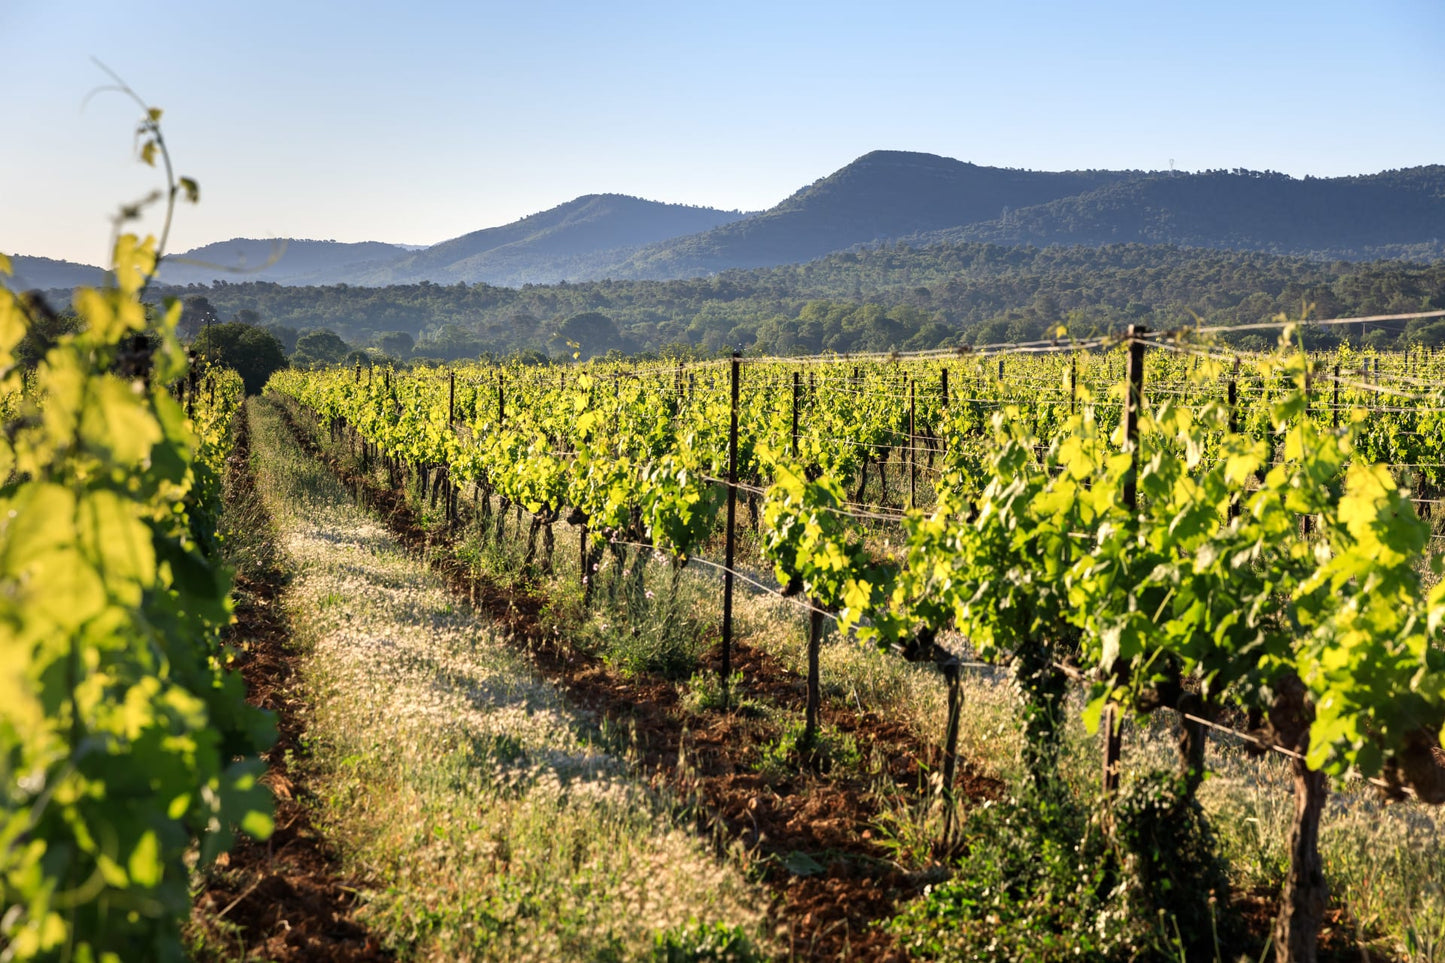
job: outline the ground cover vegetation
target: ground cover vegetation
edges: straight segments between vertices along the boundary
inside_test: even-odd
[[[689,829],[678,829],[647,787],[630,778],[617,740],[579,716],[501,638],[487,616],[474,613],[366,512],[316,458],[299,447],[276,408],[262,404],[252,410],[260,492],[274,518],[291,577],[286,602],[302,643],[311,775],[319,825],[372,887],[362,920],[406,956],[481,959],[630,959],[649,956],[657,945],[689,946],[725,935],[740,954],[765,952],[769,941],[747,884],[736,871],[716,861]]]
[[[450,513],[460,486],[480,486],[479,506],[524,507],[530,518],[526,563],[550,565],[553,527],[568,508],[592,539],[579,549],[581,575],[610,557],[617,580],[630,544],[672,558],[673,570],[715,541],[730,460],[753,519],[756,558],[775,568],[776,586],[836,615],[841,626],[889,651],[936,662],[951,684],[962,653],[939,640],[960,629],[980,656],[1011,668],[1026,709],[1019,796],[1030,800],[991,829],[1022,841],[1063,840],[1062,854],[1100,847],[1010,882],[1006,904],[981,899],[998,888],[934,887],[910,947],[943,955],[1040,954],[1040,925],[1066,946],[1107,958],[1153,952],[1226,952],[1232,929],[1218,914],[1228,882],[1201,806],[1203,725],[1224,716],[1253,744],[1286,750],[1297,802],[1273,935],[1280,959],[1313,959],[1326,905],[1317,836],[1327,779],[1376,778],[1387,792],[1438,801],[1439,663],[1427,526],[1411,498],[1433,504],[1435,421],[1423,355],[1365,358],[1346,351],[1321,359],[1287,345],[1236,372],[1204,349],[1139,337],[1132,350],[1151,352],[1151,393],[1115,388],[1128,365],[1117,353],[1064,352],[1051,361],[1006,360],[1018,381],[992,366],[954,363],[951,395],[940,362],[749,366],[738,404],[745,431],[728,444],[728,367],[463,370],[455,383],[441,372],[289,374],[275,381],[392,475],[407,465]],[[1173,772],[1103,785],[1108,805],[1069,806],[1060,746],[1069,675],[1084,681],[1084,721],[1118,732],[1118,716],[1181,708],[1191,716]],[[796,746],[820,743],[817,629],[806,644],[810,697]],[[1416,891],[1407,913],[1428,921],[1431,897]],[[1078,911],[1050,921],[1037,907],[1055,902]],[[1058,900],[1060,884],[1092,899]],[[1382,393],[1415,403],[1382,405]]]

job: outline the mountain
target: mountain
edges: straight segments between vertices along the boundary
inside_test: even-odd
[[[741,212],[656,202],[618,194],[587,195],[503,226],[481,230],[448,240],[375,268],[353,274],[351,283],[370,284],[406,283],[427,280],[437,283],[478,282],[511,286],[603,277],[608,265],[624,260],[637,248],[679,236],[699,233],[744,218]]]
[[[1299,179],[1272,172],[1033,171],[983,166],[925,153],[879,150],[870,153],[796,192],[769,210],[754,214],[656,202],[617,194],[590,194],[499,227],[486,228],[418,250],[394,244],[233,239],[188,251],[162,265],[160,282],[172,285],[256,279],[290,285],[486,284],[505,286],[598,280],[664,280],[713,276],[723,271],[806,263],[831,253],[900,241],[915,246],[979,243],[1034,246],[1144,244],[1261,252],[1334,260],[1400,259],[1425,261],[1445,258],[1445,164],[1348,177]],[[66,287],[79,282],[58,262],[22,258],[33,277],[18,283],[36,287]]]
[[[1445,164],[1350,177],[1297,179],[1282,174],[1244,171],[1211,171],[1192,174],[1151,174],[1112,183],[1091,191],[1010,212],[1005,216],[911,238],[914,243],[977,241],[1016,245],[1147,243],[1257,251],[1351,260],[1387,257],[1439,257],[1445,254]]]
[[[1008,209],[1033,206],[1124,181],[1139,174],[1113,171],[1039,172],[981,166],[931,154],[880,150],[864,155],[838,171],[801,190],[766,212],[696,235],[649,246],[611,269],[614,277],[664,279],[711,273],[731,268],[750,268],[802,262],[853,246],[993,219]]]
[[[38,289],[42,290],[72,288],[83,285],[94,286],[104,284],[110,272],[99,267],[43,257],[15,255],[11,259],[12,275],[8,277],[0,276],[0,284],[15,291]]]
[[[328,240],[265,239],[235,238],[209,244],[166,257],[162,263],[157,281],[169,285],[208,284],[217,281],[261,280],[285,284],[333,283],[379,262],[387,262],[409,254],[411,248],[379,242],[346,243]]]

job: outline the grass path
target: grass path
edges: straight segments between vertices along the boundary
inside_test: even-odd
[[[725,944],[767,951],[762,895],[737,870],[714,859],[693,834],[677,825],[665,802],[634,780],[616,750],[621,743],[572,711],[498,635],[494,626],[459,605],[423,563],[402,550],[380,524],[358,508],[325,468],[296,448],[274,408],[262,401],[249,408],[259,491],[275,521],[292,576],[286,602],[306,654],[303,671],[312,706],[307,725],[319,821],[363,876],[380,882],[363,916],[407,957],[426,959],[636,959],[678,948]]]

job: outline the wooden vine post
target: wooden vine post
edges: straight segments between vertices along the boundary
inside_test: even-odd
[[[908,452],[909,492],[908,506],[910,510],[916,508],[916,442],[917,438],[916,429],[916,381],[910,376],[909,383],[909,418],[908,422],[909,434]]]
[[[1339,397],[1340,371],[1340,365],[1335,363],[1333,371],[1333,377],[1332,400],[1331,406],[1332,412],[1332,428],[1336,429],[1340,428]]]
[[[792,375],[792,394],[791,399],[792,403],[791,420],[791,453],[794,458],[799,458],[799,411],[801,380],[801,373],[795,370]]]
[[[1236,357],[1227,389],[1227,400],[1229,411],[1229,423],[1228,430],[1231,435],[1238,433],[1237,382],[1240,365],[1240,361]],[[1242,496],[1231,499],[1229,507],[1229,516],[1232,520],[1240,514]]]
[[[808,749],[812,749],[816,742],[819,725],[820,701],[820,651],[824,614],[815,599],[809,599],[809,630],[807,653],[807,668],[805,718],[803,745]]]
[[[961,703],[960,666],[956,657],[948,656],[939,666],[944,675],[947,689],[947,718],[944,747],[943,778],[944,824],[942,838],[945,853],[951,849],[957,827],[955,786],[957,762],[957,745],[961,714]]]
[[[1130,465],[1125,474],[1122,494],[1125,508],[1132,517],[1137,510],[1137,486],[1139,455],[1138,430],[1139,414],[1143,399],[1145,343],[1142,339],[1149,329],[1140,325],[1130,325],[1127,332],[1129,343],[1126,373],[1128,388],[1124,410],[1125,446],[1131,457]],[[1104,710],[1102,721],[1104,733],[1103,790],[1107,801],[1114,795],[1118,787],[1121,750],[1121,736],[1117,708],[1110,703]],[[1113,667],[1106,666],[1104,670],[1112,675]]]
[[[733,605],[737,476],[737,459],[740,383],[740,353],[733,351],[730,368],[730,422],[729,427],[725,546],[724,589],[720,669],[723,704],[725,710],[730,707],[731,650],[733,627],[732,611]]]

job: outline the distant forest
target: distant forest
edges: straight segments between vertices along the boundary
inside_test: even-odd
[[[187,304],[187,323],[239,320],[268,327],[292,351],[301,335],[322,330],[337,334],[350,348],[368,348],[397,357],[449,359],[528,353],[532,358],[621,353],[714,354],[734,349],[771,354],[908,350],[1036,339],[1063,323],[1072,337],[1113,330],[1134,322],[1160,329],[1201,322],[1212,325],[1256,322],[1278,316],[1324,318],[1445,309],[1445,263],[1326,262],[1256,253],[1139,244],[1042,248],[955,242],[918,248],[895,244],[836,253],[802,265],[727,271],[706,278],[668,281],[601,281],[503,288],[485,284],[299,287],[257,282],[162,288],[154,296],[180,296]],[[1445,322],[1373,325],[1373,331],[1319,329],[1310,336],[1327,341],[1342,337],[1383,345],[1406,341],[1435,345],[1445,343]]]

